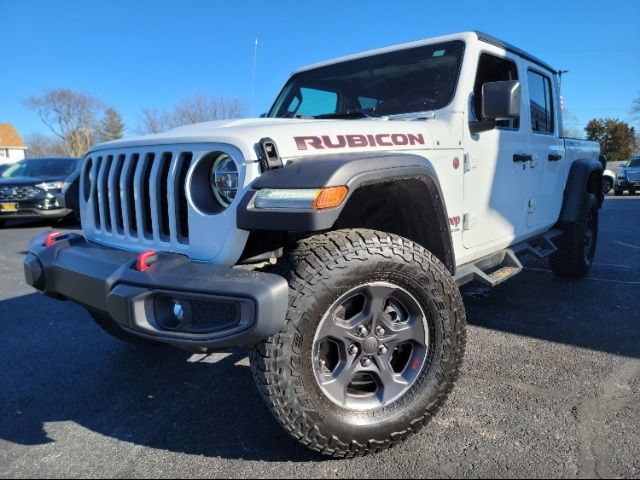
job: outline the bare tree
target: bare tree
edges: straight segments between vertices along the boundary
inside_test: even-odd
[[[640,120],[640,96],[636,98],[635,98],[632,105],[631,114],[634,119],[639,120]]]
[[[240,98],[212,97],[199,93],[192,96],[182,99],[171,112],[163,112],[153,109],[142,109],[141,133],[156,133],[180,126],[214,120],[222,120],[243,117],[246,113],[246,105]]]
[[[172,128],[171,114],[153,109],[142,109],[142,120],[139,128],[139,132],[145,134],[153,134],[162,132]]]
[[[575,138],[584,138],[584,130],[580,128],[579,120],[576,115],[572,113],[565,107],[562,112],[562,123],[563,127],[562,132],[562,136],[566,137]]]
[[[24,101],[25,106],[38,114],[43,122],[62,142],[66,154],[75,157],[82,156],[93,142],[96,132],[96,120],[104,104],[98,99],[90,95],[69,89],[49,89],[39,96],[31,96]]]
[[[62,141],[56,137],[52,137],[40,134],[32,134],[26,137],[27,153],[28,157],[54,157],[65,156],[66,154]]]

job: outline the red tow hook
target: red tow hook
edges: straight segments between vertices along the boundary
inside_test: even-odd
[[[60,232],[51,232],[46,236],[45,243],[44,242],[45,247],[50,247],[55,243],[57,238],[61,236],[63,234]]]
[[[149,250],[139,254],[136,264],[136,270],[143,272],[150,268],[158,259],[156,250]]]

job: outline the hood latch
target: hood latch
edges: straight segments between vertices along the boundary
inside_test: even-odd
[[[266,137],[259,140],[259,158],[262,171],[265,171],[273,169],[283,168],[283,162],[279,155],[279,153],[275,142],[270,138]]]

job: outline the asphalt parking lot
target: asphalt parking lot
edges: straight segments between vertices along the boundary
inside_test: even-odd
[[[166,347],[144,352],[118,342],[100,331],[80,307],[38,295],[23,282],[21,261],[29,239],[49,226],[38,224],[9,225],[0,235],[0,477],[348,477],[371,478],[390,476],[411,477],[640,477],[640,198],[608,198],[601,214],[601,231],[596,263],[588,278],[575,281],[555,279],[542,261],[526,260],[526,271],[492,291],[470,285],[464,289],[469,326],[468,345],[463,372],[449,400],[427,428],[400,447],[373,457],[344,461],[327,460],[307,451],[280,429],[262,403],[252,381],[245,353],[241,349],[206,356],[190,354]]]

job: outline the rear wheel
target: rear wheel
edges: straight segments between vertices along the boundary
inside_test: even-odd
[[[302,240],[277,269],[290,283],[290,305],[285,326],[282,332],[254,346],[250,352],[252,371],[261,394],[275,417],[290,434],[313,450],[339,458],[358,456],[383,450],[402,441],[425,425],[445,399],[452,387],[463,356],[465,343],[465,311],[459,291],[449,272],[435,257],[421,247],[401,237],[368,230],[342,230]]]
[[[560,229],[564,232],[557,241],[558,251],[550,257],[549,264],[554,273],[559,276],[572,277],[582,277],[587,275],[592,265],[597,245],[598,233],[598,205],[596,195],[586,192],[583,199],[579,213],[575,222],[562,225]]]
[[[636,194],[636,190],[634,189],[629,189],[629,193],[630,195],[634,195]]]
[[[100,328],[110,335],[124,342],[141,347],[155,347],[164,345],[163,343],[155,341],[129,333],[119,327],[117,323],[109,317],[101,313],[89,311],[89,313]]]

